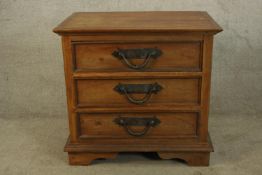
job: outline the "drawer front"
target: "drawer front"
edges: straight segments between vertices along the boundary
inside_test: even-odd
[[[159,138],[192,137],[192,138],[197,136],[198,113],[192,113],[156,113],[152,114],[148,113],[135,114],[131,113],[127,114],[78,114],[78,135],[80,139],[95,138],[155,138]],[[152,121],[155,122],[152,125]]]
[[[177,42],[155,43],[134,44],[132,43],[89,43],[83,42],[73,43],[73,62],[75,70],[90,71],[130,71],[134,70],[153,71],[201,71],[201,42],[195,42]]]
[[[76,102],[78,107],[121,107],[133,105],[139,106],[140,105],[156,105],[175,104],[196,105],[200,103],[200,86],[201,78],[183,78],[179,79],[175,78],[167,78],[165,79],[130,79],[102,80],[104,79],[96,80],[76,80]]]

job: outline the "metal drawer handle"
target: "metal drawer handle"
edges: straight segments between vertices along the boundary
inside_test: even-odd
[[[118,50],[113,52],[112,55],[116,57],[116,58],[123,59],[125,64],[126,64],[129,68],[139,70],[143,69],[148,66],[151,58],[156,58],[162,55],[162,51],[160,49],[154,48],[146,48],[128,49],[119,49],[118,47]],[[144,59],[144,61],[142,64],[138,65],[136,65],[130,62],[129,59],[135,59],[133,58],[140,59]]]
[[[162,85],[161,87],[158,83],[150,84],[123,84],[119,83],[114,89],[116,91],[120,93],[120,94],[124,94],[131,103],[138,104],[143,104],[147,102],[151,97],[153,93],[156,94],[162,89]],[[145,95],[144,97],[140,99],[136,99],[129,94],[133,94],[131,93],[144,93]]]
[[[141,118],[127,117],[122,117],[120,116],[114,120],[115,123],[123,127],[124,127],[125,130],[129,135],[138,137],[147,134],[147,133],[151,127],[154,127],[161,123],[161,121],[154,116],[154,117]],[[129,127],[131,126],[144,126],[144,129],[140,131],[134,131]]]

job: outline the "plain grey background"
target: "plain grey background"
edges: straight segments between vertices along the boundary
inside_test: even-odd
[[[65,90],[63,72],[62,54],[60,43],[60,39],[57,34],[52,33],[52,29],[66,17],[72,13],[78,11],[129,11],[162,10],[201,10],[206,11],[223,27],[224,31],[215,36],[213,60],[211,113],[255,113],[262,112],[262,71],[262,39],[261,35],[262,31],[262,1],[258,0],[248,2],[243,0],[233,1],[235,0],[199,0],[183,1],[167,0],[163,1],[155,0],[134,0],[132,1],[110,0],[76,1],[64,0],[42,0],[38,1],[32,0],[0,0],[0,7],[1,36],[0,47],[1,62],[0,77],[1,84],[0,89],[0,104],[2,117],[28,114],[45,115],[66,114]]]
[[[1,121],[0,136],[3,142],[0,146],[0,168],[7,174],[14,174],[21,173],[28,174],[44,173],[48,166],[49,173],[61,172],[65,173],[80,172],[87,170],[83,167],[79,169],[69,169],[66,160],[66,155],[62,152],[62,148],[68,134],[66,102],[61,45],[60,37],[51,31],[54,27],[73,12],[80,11],[169,11],[177,10],[206,11],[220,24],[224,31],[215,36],[214,44],[210,120],[210,130],[217,148],[211,160],[211,169],[187,169],[183,166],[178,169],[180,173],[199,174],[244,173],[255,174],[260,172],[259,164],[250,164],[261,162],[261,157],[256,156],[261,149],[262,139],[260,135],[261,131],[262,93],[262,0],[256,0],[249,1],[243,0],[108,0],[0,0],[0,55],[1,59],[0,70],[0,117]],[[119,165],[103,163],[88,169],[91,174],[106,172],[114,173],[113,169]],[[139,168],[141,164],[150,169],[151,160],[142,161],[136,165],[136,159],[130,164],[132,173],[132,166]],[[174,163],[154,162],[154,168],[165,167],[171,171]],[[141,168],[142,172],[154,174],[161,173],[156,168],[154,172],[145,170]],[[129,167],[128,161],[125,162],[123,166]],[[127,169],[122,169],[122,173],[128,173]],[[246,170],[251,166],[250,171]]]

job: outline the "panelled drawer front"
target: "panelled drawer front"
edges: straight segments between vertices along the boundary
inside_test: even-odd
[[[188,137],[196,137],[197,133],[198,113],[192,113],[156,113],[152,114],[148,113],[134,114],[131,113],[127,114],[78,114],[78,125],[79,131],[78,135],[80,139],[97,138],[170,138],[181,137],[179,138]],[[160,122],[156,125],[148,128],[147,132],[144,132],[146,125],[140,122],[148,118],[148,119],[155,118]],[[118,125],[115,121],[120,118],[126,118],[130,120],[129,124],[123,125]],[[132,133],[138,134],[133,136]],[[133,118],[136,121],[132,121]]]
[[[142,44],[136,43],[94,43],[82,42],[72,43],[73,49],[73,62],[75,70],[88,71],[128,71],[137,70],[131,68],[127,64],[122,57],[127,57],[127,61],[131,64],[140,66],[144,63],[146,58],[147,58],[148,54],[152,54],[151,58],[148,59],[149,61],[143,69],[143,71],[201,71],[201,42],[195,41],[187,41],[183,42],[179,42],[147,43]],[[129,51],[125,54],[118,57],[111,54],[118,51],[121,50]],[[154,55],[154,49],[161,51],[161,55]],[[153,52],[146,50],[148,49],[153,49]]]
[[[140,104],[149,106],[152,105],[178,104],[187,105],[198,105],[200,102],[200,92],[201,78],[163,78],[161,79],[121,79],[107,80],[101,79],[97,80],[85,79],[80,79],[76,80],[76,102],[78,107],[123,107],[133,105],[139,106],[139,104],[132,102],[132,98],[137,101],[146,99],[144,103]],[[125,86],[123,89],[130,92],[128,94],[121,92],[119,86]],[[152,89],[152,93],[150,87],[155,85],[160,87]],[[147,98],[149,94],[151,95]]]

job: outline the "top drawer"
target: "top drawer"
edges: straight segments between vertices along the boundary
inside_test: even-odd
[[[150,43],[105,43],[83,42],[72,42],[73,52],[73,58],[74,70],[79,71],[187,71],[191,72],[196,71],[201,71],[202,44],[198,41],[192,41],[188,42],[166,42],[156,43],[158,42]]]

